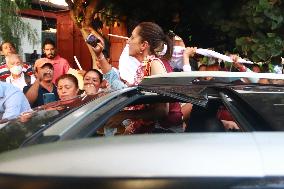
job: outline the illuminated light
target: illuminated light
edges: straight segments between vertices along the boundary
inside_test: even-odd
[[[50,28],[46,30],[43,31],[51,33],[56,33],[57,31],[58,30],[54,28]]]
[[[39,0],[45,2],[59,5],[68,6],[66,2],[64,1],[66,0]]]
[[[79,117],[85,113],[85,111],[77,111],[79,112],[75,112],[74,115],[75,117]]]
[[[123,188],[127,188],[138,189],[148,188],[152,189],[159,188],[165,188],[169,183],[165,181],[162,180],[158,181],[157,180],[153,181],[149,180],[145,180],[141,179],[142,180],[132,180],[125,182],[121,183],[117,183]]]

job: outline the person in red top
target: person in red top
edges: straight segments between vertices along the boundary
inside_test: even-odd
[[[129,55],[135,57],[140,63],[138,66],[134,80],[134,85],[138,85],[145,76],[155,75],[169,72],[173,72],[168,60],[172,57],[173,48],[171,39],[165,34],[160,26],[152,22],[141,22],[132,32],[132,34],[128,41],[129,47]],[[158,103],[160,104],[144,105],[138,105],[126,108],[122,111],[114,116],[108,121],[107,126],[111,128],[117,126],[120,122],[125,126],[125,130],[124,134],[131,134],[152,132],[158,125],[164,128],[171,126],[177,128],[182,125],[182,115],[181,108],[179,103]],[[103,45],[100,43],[93,49],[96,55],[103,74],[105,76],[113,70],[111,66],[107,61],[102,53]],[[167,46],[166,54],[162,55],[163,49],[166,44]],[[158,124],[156,124],[156,120],[160,120]],[[122,80],[116,79],[119,80],[122,84]]]
[[[52,82],[55,83],[58,78],[62,75],[67,73],[70,67],[70,66],[67,60],[59,56],[56,52],[56,47],[54,41],[50,39],[46,39],[44,43],[43,44],[43,52],[45,56],[53,66],[54,70],[54,74]]]

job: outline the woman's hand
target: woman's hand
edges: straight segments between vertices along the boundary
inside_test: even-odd
[[[183,56],[186,57],[193,57],[196,53],[196,51],[197,47],[187,47],[184,51]]]
[[[84,76],[86,73],[86,71],[84,70],[77,70],[78,74],[82,76]]]
[[[89,95],[93,95],[97,94],[98,90],[98,88],[96,88],[94,84],[88,83],[89,84],[84,84],[84,89],[86,94]]]
[[[121,126],[122,122],[127,119],[126,115],[127,111],[122,111],[118,113],[111,117],[108,121],[105,126],[109,128],[116,128],[120,126]]]
[[[20,122],[25,123],[31,119],[34,114],[34,112],[32,111],[27,111],[29,112],[25,112],[21,113],[21,115],[19,117]]]
[[[232,55],[230,55],[231,60],[232,58],[233,63],[238,63],[239,56],[234,54]]]
[[[232,129],[235,130],[239,130],[240,129],[236,123],[237,122],[232,121],[222,120],[221,121],[225,129],[228,130]]]
[[[103,44],[101,43],[103,42],[98,42],[100,43],[97,43],[96,47],[92,47],[93,50],[98,58],[99,59],[102,54],[102,52],[104,48]]]
[[[238,70],[242,72],[246,72],[246,67],[242,64],[238,63],[239,57],[238,55],[230,55],[230,59],[231,58],[233,62],[232,63],[234,67],[238,69]]]

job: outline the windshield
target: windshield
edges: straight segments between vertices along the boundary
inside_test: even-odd
[[[47,128],[56,122],[80,107],[85,104],[97,98],[103,94],[96,94],[98,95],[91,96],[77,97],[73,99],[64,101],[53,102],[43,106],[38,107],[29,112],[24,113],[16,119],[0,124],[0,152],[14,149],[20,147],[23,142],[34,134],[39,133]]]

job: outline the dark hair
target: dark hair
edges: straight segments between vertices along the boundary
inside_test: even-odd
[[[74,75],[70,74],[64,74],[60,76],[56,81],[56,86],[58,86],[58,82],[63,79],[68,79],[74,83],[77,89],[78,87],[79,89],[78,81],[76,77]]]
[[[2,48],[4,44],[8,43],[15,49],[16,49],[15,45],[11,42],[9,41],[3,41],[0,46],[0,51],[4,50]]]
[[[198,70],[202,67],[206,67],[208,66],[204,64],[200,64],[198,68]]]
[[[226,68],[225,67],[225,65],[224,61],[221,61],[220,64],[219,64],[222,69]]]
[[[275,56],[277,57],[272,57],[271,59],[271,63],[274,65],[281,65],[282,60],[281,57],[282,56]]]
[[[262,68],[262,73],[268,73],[269,71],[269,67],[268,63],[264,63],[261,68]]]
[[[45,47],[45,45],[50,44],[51,46],[52,44],[55,49],[56,47],[55,43],[52,39],[49,38],[45,39],[45,40],[42,46],[42,49],[46,48]]]
[[[169,30],[167,35],[171,38],[173,39],[176,35],[172,30]]]
[[[139,27],[138,33],[141,37],[143,42],[144,41],[147,41],[149,44],[150,48],[150,52],[156,56],[159,56],[157,50],[158,49],[164,50],[163,49],[163,45],[165,44],[167,45],[167,49],[166,54],[162,57],[165,58],[168,60],[172,57],[173,49],[173,43],[169,36],[165,34],[160,26],[155,23],[151,22],[142,22],[136,27]]]
[[[261,68],[260,65],[256,64],[254,64],[250,67],[254,68],[252,67],[256,67]]]
[[[96,69],[91,69],[89,70],[84,74],[83,78],[85,78],[86,74],[90,72],[94,72],[97,73],[97,74],[99,77],[101,83],[103,80],[103,74],[99,71]]]
[[[95,30],[102,29],[103,27],[103,22],[98,18],[96,18],[92,20],[92,26],[93,26]]]

